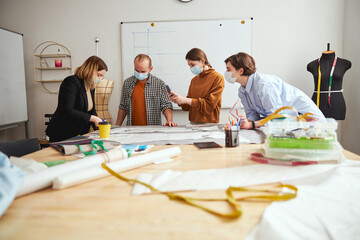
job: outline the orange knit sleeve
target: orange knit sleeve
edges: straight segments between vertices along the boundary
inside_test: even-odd
[[[184,104],[179,106],[181,107],[183,111],[188,111],[190,110],[190,106],[188,104]],[[192,86],[193,82],[191,81],[188,91],[186,98],[191,98],[190,94],[190,90]]]
[[[224,79],[222,75],[218,74],[215,79],[212,83],[212,85],[207,95],[201,98],[196,99],[192,99],[192,102],[191,107],[196,109],[205,115],[206,115],[213,112],[215,107],[218,105],[219,101],[221,101],[222,94],[224,87]]]

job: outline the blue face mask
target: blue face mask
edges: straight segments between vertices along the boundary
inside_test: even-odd
[[[98,84],[101,80],[96,76],[95,75],[94,80],[95,84]]]
[[[193,74],[196,75],[201,74],[199,73],[203,72],[203,69],[199,67],[196,65],[190,69]]]
[[[136,71],[134,71],[134,73],[135,77],[139,80],[144,80],[148,77],[148,73],[139,73]]]

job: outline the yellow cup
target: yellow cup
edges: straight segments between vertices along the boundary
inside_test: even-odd
[[[111,126],[111,123],[109,122],[100,122],[99,125],[99,132],[100,138],[109,138]]]

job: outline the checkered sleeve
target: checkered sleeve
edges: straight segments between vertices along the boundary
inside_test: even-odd
[[[164,82],[160,79],[150,74],[150,78],[147,83],[145,90],[146,114],[147,112],[147,125],[161,125],[161,113],[165,111],[166,109],[171,108],[172,110],[172,105],[166,93],[166,86]]]
[[[129,78],[125,80],[122,89],[121,99],[120,101],[119,108],[125,110],[125,111],[129,111],[130,102],[131,96],[130,82],[131,82]]]
[[[166,90],[166,86],[164,82],[161,79],[160,81],[160,108],[162,113],[167,109],[172,109],[173,111],[173,106],[169,98]]]

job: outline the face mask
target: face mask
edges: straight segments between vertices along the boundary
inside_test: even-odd
[[[96,76],[95,75],[94,80],[95,84],[98,84],[101,80]]]
[[[193,74],[196,75],[200,74],[200,73],[204,70],[196,65],[190,69]]]
[[[144,80],[148,77],[148,73],[139,73],[136,71],[134,71],[134,73],[135,77],[139,80]]]
[[[235,83],[236,79],[237,78],[232,77],[232,75],[233,73],[229,71],[226,71],[224,75],[225,76],[225,80],[230,83],[233,84]]]

